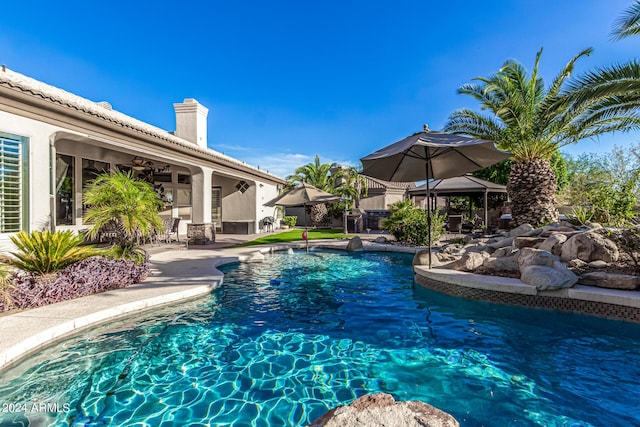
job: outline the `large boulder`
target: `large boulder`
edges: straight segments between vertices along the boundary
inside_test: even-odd
[[[602,271],[597,272],[592,272],[581,275],[578,283],[585,285],[612,289],[629,290],[635,290],[640,288],[640,276],[609,273]]]
[[[516,256],[503,256],[499,257],[491,257],[484,260],[483,267],[490,270],[501,271],[510,271],[514,272],[519,271],[519,267],[518,262]]]
[[[361,251],[365,248],[363,248],[363,243],[360,237],[356,236],[349,240],[349,241],[346,248],[347,251]]]
[[[554,255],[549,252],[538,249],[530,248],[524,248],[519,251],[518,260],[519,267],[521,274],[524,269],[530,266],[534,265],[552,267],[555,263],[559,261],[559,257]]]
[[[510,238],[504,238],[487,244],[486,246],[493,249],[497,249],[505,247],[509,247],[513,246],[513,237],[508,237]]]
[[[568,237],[564,234],[552,234],[543,241],[538,248],[538,249],[547,251],[555,255],[560,255],[562,250],[562,245],[567,241]]]
[[[515,248],[520,249],[527,247],[538,247],[546,239],[538,237],[530,237],[520,236],[514,238],[513,244]]]
[[[439,409],[420,401],[396,402],[391,395],[383,393],[365,395],[357,399],[347,406],[340,406],[329,411],[311,424],[311,427],[427,427],[458,427],[459,423],[453,416]]]
[[[445,265],[444,267],[450,269],[461,271],[472,271],[479,267],[483,265],[485,259],[491,256],[486,252],[467,252],[459,259],[450,263]]]
[[[541,291],[548,290],[555,290],[572,287],[578,281],[578,277],[563,264],[557,260],[552,266],[538,265],[529,265],[521,270],[520,280],[524,283],[530,285],[535,286],[537,290]]]
[[[576,234],[571,237],[562,245],[561,256],[562,260],[566,262],[575,259],[579,259],[586,262],[601,260],[609,263],[617,261],[619,257],[619,251],[615,243],[596,232],[585,232]]]
[[[525,235],[533,231],[534,229],[533,225],[527,224],[525,223],[509,231],[509,237],[516,237]]]

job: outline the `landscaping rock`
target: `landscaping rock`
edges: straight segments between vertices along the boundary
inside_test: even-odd
[[[552,266],[538,265],[529,265],[522,269],[520,279],[523,283],[534,286],[540,291],[549,290],[555,290],[572,287],[578,281],[578,277],[559,261],[555,261]]]
[[[592,261],[587,264],[588,267],[595,268],[605,268],[610,265],[606,262],[601,260],[595,260],[597,261]]]
[[[600,272],[589,272],[591,273],[586,273],[580,276],[578,283],[583,285],[594,286],[604,288],[626,290],[635,290],[640,288],[640,276],[629,275]]]
[[[561,254],[562,246],[567,240],[569,238],[563,234],[552,234],[543,241],[538,248],[539,249],[544,250],[558,256]]]
[[[523,224],[509,231],[508,235],[510,236],[508,237],[515,237],[522,236],[534,230],[533,226],[529,224]]]
[[[586,262],[601,260],[609,263],[617,261],[619,257],[619,252],[615,243],[596,232],[583,232],[572,236],[562,245],[561,257],[563,261],[567,262],[574,259],[579,259]]]
[[[504,238],[492,243],[488,243],[487,246],[494,249],[498,249],[504,247],[512,247],[513,245],[513,237],[508,237],[510,238]]]
[[[484,260],[483,265],[486,269],[498,271],[513,271],[511,272],[519,271],[519,267],[517,257],[513,256],[503,256],[499,257],[491,257]]]
[[[504,247],[496,250],[492,253],[492,256],[498,258],[500,257],[511,256],[518,252],[511,247]]]
[[[387,243],[388,241],[388,239],[384,236],[379,236],[373,241],[376,243]]]
[[[519,251],[518,261],[519,267],[520,272],[523,273],[523,270],[527,267],[534,265],[552,267],[555,263],[559,261],[559,257],[554,255],[549,252],[537,249],[531,248],[524,248]]]
[[[466,234],[462,239],[462,241],[466,244],[470,243],[473,239],[474,241],[474,236],[469,234]]]
[[[363,244],[361,238],[357,236],[356,236],[349,240],[349,241],[346,248],[347,251],[361,251],[365,248],[363,248]]]
[[[397,402],[391,395],[382,393],[361,396],[348,406],[340,406],[329,411],[311,424],[311,427],[423,427],[458,427],[459,423],[453,416],[439,409],[420,401]]]
[[[429,261],[429,249],[425,249],[419,251],[415,253],[412,263],[412,266],[421,265],[428,265]],[[431,261],[433,266],[436,263],[440,264],[439,260],[436,256],[436,254],[432,252],[431,255]]]
[[[450,269],[461,271],[472,271],[479,267],[483,265],[485,259],[491,256],[486,252],[469,252],[464,254],[461,258],[457,260],[445,265],[444,267]]]
[[[514,238],[513,244],[517,249],[521,249],[527,247],[535,247],[545,241],[547,239],[536,237],[530,237],[520,236]]]
[[[467,246],[463,249],[462,253],[473,252],[487,252],[491,253],[494,252],[494,249],[485,244],[477,243],[479,244],[475,244]]]
[[[458,255],[462,251],[463,247],[462,245],[456,244],[451,244],[442,248],[442,253],[453,255]]]

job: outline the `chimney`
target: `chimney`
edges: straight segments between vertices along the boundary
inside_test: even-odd
[[[202,148],[207,148],[207,121],[208,109],[200,104],[194,98],[187,98],[181,103],[175,103],[174,108],[176,115],[176,128],[175,135],[191,142]]]

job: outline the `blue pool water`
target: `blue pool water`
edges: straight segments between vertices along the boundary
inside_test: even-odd
[[[399,400],[423,400],[454,415],[463,426],[640,426],[640,354],[640,325],[611,321],[577,315],[480,303],[444,296],[413,284],[410,254],[320,252],[269,255],[264,263],[225,266],[225,285],[206,299],[189,302],[113,323],[64,341],[0,374],[0,426],[36,425],[119,426],[296,426],[308,424],[329,409],[366,393],[387,392]],[[50,405],[46,410],[32,404]]]

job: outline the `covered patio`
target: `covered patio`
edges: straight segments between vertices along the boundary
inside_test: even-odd
[[[478,196],[482,196],[483,207],[480,218],[485,229],[489,229],[498,226],[498,220],[500,216],[498,210],[489,210],[489,194],[503,194],[505,199],[508,200],[506,186],[485,180],[467,174],[459,177],[450,178],[431,181],[429,185],[429,194],[434,200],[432,206],[438,206],[438,197],[445,197],[460,196],[465,197]],[[446,202],[443,206],[449,218],[449,229],[454,231],[461,232],[464,221],[463,214],[454,214],[450,212],[450,203]],[[407,192],[416,205],[426,207],[426,183]],[[468,214],[467,223],[472,224],[476,214],[471,208]]]

